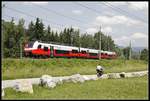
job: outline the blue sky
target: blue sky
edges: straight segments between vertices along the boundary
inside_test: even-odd
[[[93,33],[97,32],[99,30],[99,26],[101,26],[102,30],[106,35],[110,35],[113,39],[117,45],[126,46],[128,46],[131,39],[132,46],[139,47],[148,47],[148,2],[66,2],[60,2],[56,1],[58,2],[3,2],[1,3],[6,5],[6,6],[2,8],[2,19],[4,19],[8,21],[10,21],[11,17],[14,17],[16,23],[18,23],[18,19],[22,18],[25,19],[25,27],[28,27],[28,25],[31,20],[35,22],[35,17],[39,17],[43,22],[45,26],[45,28],[49,25],[51,26],[53,30],[58,31],[60,31],[64,29],[64,27],[71,27],[71,26],[77,29],[80,29],[81,33],[85,33],[86,32],[93,35]]]

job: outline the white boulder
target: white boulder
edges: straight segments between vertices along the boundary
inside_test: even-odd
[[[69,79],[71,81],[75,83],[79,82],[82,83],[85,81],[84,77],[79,74],[74,74],[76,75],[72,75]]]
[[[108,79],[108,75],[107,74],[103,74],[100,78],[99,76],[99,79]]]
[[[47,75],[43,75],[40,79],[40,83],[43,87],[44,86],[51,88],[54,88],[56,86],[56,82],[53,80],[51,76]]]
[[[54,82],[48,82],[46,86],[50,88],[54,88],[56,85],[56,83]]]
[[[56,83],[57,84],[63,84],[63,79],[61,78],[57,79],[53,79],[52,81]]]
[[[2,89],[2,95],[4,98],[5,92],[4,94],[4,89]]]
[[[108,75],[107,73],[108,79],[119,78],[120,78],[120,77],[119,73],[109,73]]]
[[[48,75],[43,75],[40,79],[40,83],[43,87],[44,86],[48,83],[46,82],[51,82],[52,81],[52,77]]]
[[[15,84],[13,88],[15,90],[21,92],[33,93],[33,88],[31,82],[30,82],[26,80],[21,80]]]
[[[134,77],[138,77],[146,75],[146,73],[142,72],[138,72],[134,73],[133,71],[132,76]]]
[[[90,80],[90,78],[86,76],[83,76],[84,80]]]
[[[125,76],[126,78],[131,77],[133,77],[132,73],[126,73]]]

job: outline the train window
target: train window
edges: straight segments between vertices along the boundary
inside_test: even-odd
[[[89,50],[87,50],[87,53],[89,53]]]
[[[97,56],[99,54],[95,53],[89,53],[91,57],[92,56]]]
[[[82,54],[86,54],[86,51],[81,51]]]
[[[40,43],[38,46],[38,49],[42,48],[41,47]]]
[[[32,48],[34,43],[35,42],[29,42],[28,44],[28,48]]]
[[[107,55],[107,53],[104,54]]]
[[[48,47],[44,47],[44,51],[48,51]]]
[[[56,50],[56,54],[69,54],[69,51],[61,50]]]
[[[72,50],[72,53],[78,53],[78,50]]]

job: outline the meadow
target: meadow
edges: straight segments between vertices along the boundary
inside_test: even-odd
[[[72,59],[62,58],[44,59],[33,59],[29,58],[17,59],[13,59],[9,58],[7,59],[3,59],[2,62],[2,79],[5,80],[9,79],[28,78],[35,78],[40,77],[45,74],[47,74],[53,76],[63,76],[72,75],[77,73],[85,75],[88,74],[96,74],[96,70],[95,70],[97,65],[100,65],[104,67],[104,71],[105,73],[118,72],[129,72],[136,71],[147,70],[148,69],[148,65],[145,61],[137,60],[124,60],[120,59],[110,60],[101,59],[103,60],[85,59]]]
[[[34,94],[22,93],[14,91],[12,88],[6,88],[5,91],[5,96],[1,99],[148,99],[148,76],[143,76],[145,77],[133,78],[111,79],[105,79],[94,81],[87,81],[81,84],[79,83],[65,83],[61,85],[59,85],[52,89],[47,88],[36,85],[33,85]],[[72,75],[77,73],[82,74],[96,74],[95,70],[97,65],[100,65],[104,67],[104,72],[106,73],[117,72],[131,72],[144,70],[148,70],[148,65],[149,64],[144,61],[138,60],[125,60],[121,59],[109,60],[101,59],[103,60],[83,59],[70,59],[64,58],[42,59],[33,59],[29,58],[17,59],[7,58],[9,59],[3,59],[2,62],[2,79],[5,80],[11,79],[40,77],[45,74],[47,74],[53,76],[63,76]]]

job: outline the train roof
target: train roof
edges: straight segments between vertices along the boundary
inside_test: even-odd
[[[78,47],[69,46],[61,45],[52,44],[48,44],[40,42],[37,42],[40,44],[48,47],[53,46],[54,46],[54,49],[65,50],[78,50],[79,51]]]
[[[68,46],[62,45],[53,44],[49,43],[51,44],[41,42],[35,41],[35,44],[37,44],[33,47],[36,47],[40,44],[44,46],[51,47],[49,46],[54,46],[54,49],[65,50],[71,51],[74,50],[78,50],[79,52],[79,47],[72,46]],[[82,51],[82,50],[87,52],[88,51],[92,53],[99,53],[99,50],[95,49],[85,48],[80,47],[80,51]],[[114,54],[115,54],[115,52],[105,51],[101,50],[101,53]]]

